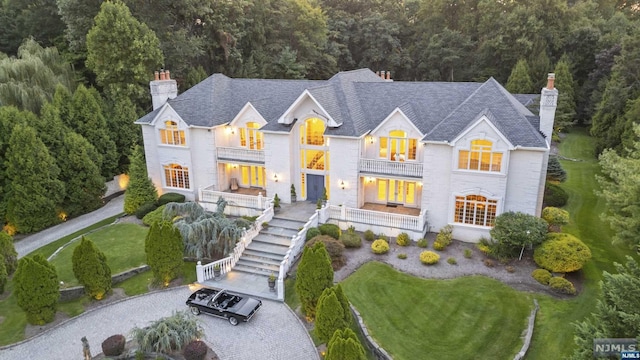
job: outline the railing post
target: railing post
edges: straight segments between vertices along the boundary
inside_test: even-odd
[[[262,210],[263,208],[263,196],[261,190],[258,195],[258,208]]]
[[[346,205],[343,203],[341,207],[341,220],[346,220]]]
[[[204,281],[204,276],[203,267],[200,260],[199,262],[198,260],[196,267],[197,282],[199,283],[203,283]]]

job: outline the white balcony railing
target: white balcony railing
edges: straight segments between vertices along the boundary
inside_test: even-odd
[[[264,164],[265,161],[264,152],[263,150],[252,150],[243,148],[227,147],[217,147],[217,158],[221,160],[238,161],[242,161],[247,162]]]
[[[233,206],[247,208],[258,209],[263,210],[270,206],[271,199],[265,197],[260,194],[256,196],[252,195],[246,195],[212,190],[209,188],[200,189],[199,199],[201,203],[216,203],[220,197],[224,198],[228,206]]]
[[[423,174],[423,163],[417,162],[404,162],[361,158],[359,164],[359,172],[366,173],[386,175],[405,176],[409,177],[422,178]]]

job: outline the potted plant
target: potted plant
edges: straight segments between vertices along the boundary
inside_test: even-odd
[[[221,268],[220,264],[215,264],[213,267],[214,274],[214,278],[217,279],[220,277],[221,272]]]
[[[271,273],[268,278],[268,284],[270,291],[275,291],[276,277],[273,273]]]
[[[291,191],[291,202],[295,202],[297,201],[297,197],[295,188],[294,184],[291,184],[290,193]]]
[[[280,199],[277,193],[276,193],[273,199],[273,201],[274,211],[278,211],[280,208]]]

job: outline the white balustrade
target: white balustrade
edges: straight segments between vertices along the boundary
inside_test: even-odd
[[[359,167],[360,172],[376,174],[403,176],[422,178],[423,174],[423,163],[419,162],[406,162],[394,161],[360,158]]]
[[[228,205],[247,208],[260,209],[262,210],[267,208],[270,204],[270,200],[265,198],[260,194],[256,196],[252,195],[247,195],[211,190],[207,188],[200,190],[200,202],[211,203],[216,203],[221,196],[227,201]]]
[[[243,161],[255,163],[259,163],[264,164],[265,160],[264,151],[262,150],[253,150],[244,148],[226,147],[217,147],[217,155],[218,159],[237,161]]]
[[[352,208],[330,205],[328,210],[329,214],[329,218],[341,221],[354,222],[380,226],[421,231],[426,223],[426,210],[422,210],[420,216],[415,216],[398,214]]]

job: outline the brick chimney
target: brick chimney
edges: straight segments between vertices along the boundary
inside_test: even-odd
[[[176,98],[178,93],[177,89],[177,85],[176,81],[171,79],[169,70],[162,69],[159,71],[154,71],[154,80],[150,82],[150,89],[152,98],[153,108],[154,110],[162,106],[170,99]]]
[[[545,136],[548,145],[550,144],[552,135],[558,96],[558,90],[554,88],[555,74],[549,72],[547,86],[541,90],[540,107],[539,113],[540,121],[540,130]]]

